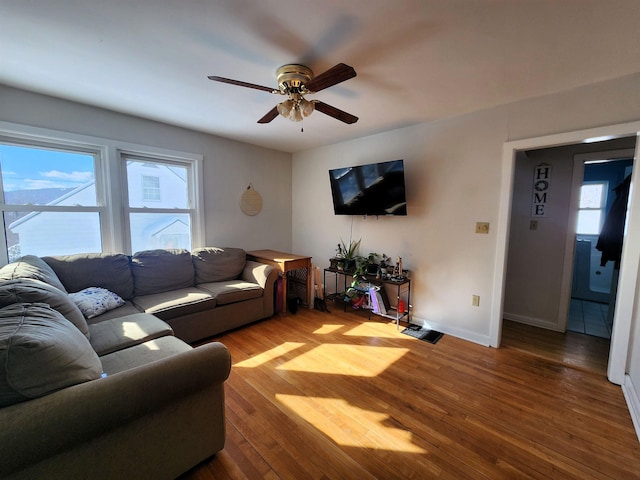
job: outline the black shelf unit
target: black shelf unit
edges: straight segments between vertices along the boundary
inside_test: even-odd
[[[376,313],[370,308],[362,308],[370,314],[384,317],[395,321],[398,328],[401,320],[406,318],[407,323],[410,323],[411,307],[411,280],[408,276],[409,271],[404,270],[402,278],[376,278],[376,275],[370,275],[360,276],[360,283],[368,286],[359,290],[363,295],[369,295],[369,285],[379,287],[387,293],[387,286],[395,294],[394,297],[388,295],[390,301],[395,299],[395,305],[390,305],[386,314]],[[348,304],[341,293],[346,292],[353,279],[353,272],[341,270],[329,267],[324,269],[323,276],[323,292],[324,298],[338,302],[343,304],[345,312]],[[406,297],[406,306],[405,311],[401,313],[397,311],[397,306],[401,298]],[[333,292],[327,294],[327,276],[334,279],[333,287]],[[338,290],[340,286],[343,290]]]

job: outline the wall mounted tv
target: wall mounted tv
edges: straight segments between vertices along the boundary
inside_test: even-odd
[[[335,215],[407,215],[404,175],[404,164],[402,159],[384,162],[329,170],[330,181],[333,201]]]

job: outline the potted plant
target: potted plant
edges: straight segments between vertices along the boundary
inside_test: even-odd
[[[350,241],[349,245],[345,244],[345,242],[341,239],[340,247],[342,251],[343,258],[344,264],[344,271],[355,271],[357,265],[358,249],[361,243],[361,239],[354,241]]]
[[[353,277],[356,281],[359,277],[364,279],[369,272],[368,269],[369,265],[367,257],[359,256],[355,256],[355,267],[353,271]]]
[[[379,265],[377,261],[376,262],[377,259],[380,255],[379,254],[374,252],[370,252],[366,258],[366,273],[370,275],[375,275],[378,271]]]

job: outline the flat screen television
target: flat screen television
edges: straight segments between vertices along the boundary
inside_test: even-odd
[[[329,170],[330,182],[335,215],[407,215],[404,175],[404,160],[395,160],[384,162],[348,167]]]

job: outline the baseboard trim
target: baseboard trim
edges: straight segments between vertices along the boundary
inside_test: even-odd
[[[463,329],[453,328],[449,325],[441,324],[412,315],[411,322],[413,324],[418,325],[425,329],[435,330],[467,341],[489,347],[490,345],[490,339],[489,335],[483,335]]]
[[[625,379],[624,383],[621,387],[628,406],[629,410],[638,439],[640,442],[640,398],[631,378],[629,375],[625,375]]]
[[[530,317],[522,315],[505,312],[503,314],[503,318],[507,320],[516,322],[532,326],[560,332],[564,332],[564,330],[559,328],[557,324],[548,321],[533,317]]]

